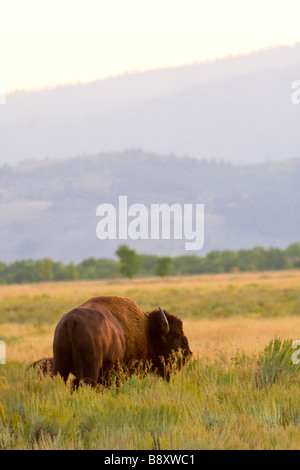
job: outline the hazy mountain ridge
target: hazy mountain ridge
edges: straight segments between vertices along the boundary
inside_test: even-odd
[[[121,151],[125,148],[137,147],[164,154],[189,155],[196,158],[212,158],[238,164],[245,164],[273,160],[296,158],[300,156],[298,133],[300,122],[300,107],[291,104],[292,82],[300,78],[300,43],[292,47],[281,47],[254,53],[249,55],[221,59],[213,62],[125,75],[88,84],[64,86],[53,89],[36,92],[19,92],[8,96],[6,105],[0,107],[0,163],[13,163],[27,159],[62,158],[80,154],[88,154],[106,151]]]
[[[300,159],[283,162],[237,167],[228,164],[157,155],[132,150],[118,154],[109,153],[94,156],[65,159],[60,161],[24,162],[15,167],[5,166],[0,169],[0,247],[0,260],[7,262],[17,259],[50,257],[54,260],[79,261],[90,256],[99,257],[112,257],[118,245],[125,242],[117,240],[99,241],[96,236],[96,207],[102,203],[114,203],[117,207],[119,195],[128,195],[128,204],[142,203],[148,206],[152,203],[205,203],[205,247],[198,255],[216,249],[229,249],[251,248],[258,245],[284,247],[300,238],[300,193],[299,189],[300,171]],[[184,249],[184,241],[160,240],[128,241],[129,245],[143,253],[164,254],[192,254]]]

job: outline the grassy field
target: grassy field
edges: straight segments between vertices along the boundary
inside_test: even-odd
[[[300,373],[291,363],[291,344],[278,341],[277,348],[263,352],[265,347],[275,336],[285,339],[300,340],[300,271],[180,277],[163,279],[153,278],[149,279],[38,284],[0,287],[0,339],[6,342],[8,364],[0,366],[0,448],[7,449],[259,449],[300,449]],[[182,372],[175,375],[168,384],[151,374],[145,378],[133,377],[118,388],[96,392],[85,386],[78,393],[72,394],[59,378],[39,380],[35,371],[26,369],[30,362],[52,354],[52,342],[55,325],[64,313],[91,297],[106,294],[115,294],[133,297],[145,311],[152,310],[159,305],[183,319],[185,333],[189,339],[194,358]]]

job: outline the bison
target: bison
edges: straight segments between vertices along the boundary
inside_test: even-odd
[[[38,367],[39,378],[40,376],[41,378],[46,375],[53,376],[53,371],[54,359],[52,358],[44,358],[34,362],[30,367],[34,367],[32,368]]]
[[[53,375],[59,374],[66,382],[70,373],[74,375],[73,389],[77,388],[80,383],[87,383],[93,386],[99,383],[106,383],[111,373],[118,364],[122,364],[130,374],[136,370],[137,364],[145,365],[151,363],[153,370],[168,381],[170,377],[170,372],[166,370],[166,365],[171,363],[172,352],[182,351],[182,363],[186,362],[191,353],[187,339],[183,331],[181,320],[160,308],[148,313],[142,311],[133,299],[119,296],[99,296],[91,299],[63,316],[55,330],[53,346],[54,358]]]

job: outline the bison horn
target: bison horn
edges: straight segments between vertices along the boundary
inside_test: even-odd
[[[165,314],[163,310],[159,306],[159,310],[161,314],[161,326],[162,332],[165,336],[166,335],[169,333],[169,324]]]

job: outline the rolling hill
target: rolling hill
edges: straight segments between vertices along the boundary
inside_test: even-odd
[[[291,105],[292,83],[300,78],[300,43],[292,47],[284,46],[252,53],[248,55],[225,58],[210,62],[138,73],[132,73],[87,84],[70,85],[33,92],[19,91],[7,96],[7,105],[0,107],[0,163],[12,164],[30,159],[42,160],[46,158],[58,159],[79,155],[118,151],[131,148],[143,148],[152,153],[186,155],[196,158],[223,161],[238,165],[283,160],[300,157],[299,142],[300,106]]]
[[[54,260],[78,262],[89,256],[113,258],[116,248],[125,241],[115,240],[100,241],[96,236],[96,209],[99,204],[110,203],[118,205],[118,195],[128,195],[128,204],[143,203],[149,207],[151,203],[205,203],[205,246],[197,255],[216,249],[230,249],[251,248],[258,245],[284,247],[300,238],[300,193],[299,189],[300,171],[300,159],[245,166],[239,166],[211,161],[152,154],[137,150],[130,150],[119,153],[105,153],[85,157],[81,156],[55,161],[27,161],[14,166],[5,165],[0,170],[0,260],[10,262],[17,259],[50,257]],[[141,253],[168,254],[192,254],[184,249],[185,240],[127,240],[126,242]]]

